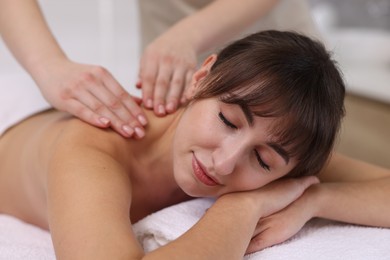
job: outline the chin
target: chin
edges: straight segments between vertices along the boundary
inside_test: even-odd
[[[175,179],[177,184],[183,192],[192,197],[213,197],[213,195],[208,191],[206,191],[200,187],[196,180],[191,176],[176,176],[175,174]]]

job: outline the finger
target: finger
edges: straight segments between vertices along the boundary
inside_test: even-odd
[[[95,111],[101,114],[109,114],[109,118],[111,122],[111,127],[113,127],[116,131],[121,133],[126,132],[128,135],[128,137],[132,137],[143,138],[145,134],[143,126],[147,124],[147,121],[140,107],[132,100],[130,94],[128,99],[120,100],[114,96],[115,101],[109,101],[109,106],[105,105],[100,108],[100,111]],[[120,103],[121,108],[116,108],[116,102]],[[132,110],[132,112],[129,111]]]
[[[140,80],[142,83],[142,93],[144,106],[149,109],[153,109],[153,98],[154,88],[158,70],[158,66],[157,62],[146,58],[142,59],[141,63],[140,74]]]
[[[186,75],[186,71],[182,68],[177,68],[174,72],[172,77],[171,84],[170,88],[169,88],[167,97],[166,98],[167,103],[166,108],[167,113],[171,113],[175,112],[179,104],[179,101],[183,92],[185,85]]]
[[[142,103],[142,98],[136,97],[138,96],[130,95],[133,100],[140,106]]]
[[[114,114],[119,118],[126,124],[131,126],[136,131],[137,137],[142,138],[144,135],[144,130],[143,128],[147,123],[146,117],[143,111],[138,104],[134,101],[132,97],[111,75],[107,75],[107,76],[103,78],[104,83],[109,91],[107,91],[103,88],[101,92],[97,92],[97,94],[101,94],[104,92],[108,92],[98,97],[102,100],[109,98],[105,103]],[[109,93],[110,90],[113,94]]]
[[[127,125],[123,122],[110,110],[98,99],[92,94],[88,91],[81,93],[75,93],[74,97],[80,105],[75,104],[76,108],[75,113],[82,114],[77,111],[83,108],[87,108],[94,113],[99,115],[103,118],[109,120],[109,126],[124,137],[131,137],[134,133],[134,129]],[[78,116],[84,120],[82,115]]]
[[[253,237],[254,237],[263,232],[269,228],[267,221],[268,218],[266,216],[265,218],[261,218],[258,222],[254,231]]]
[[[186,84],[183,95],[182,94],[181,103],[183,105],[188,102],[189,99],[191,98],[187,92],[188,88],[191,86],[192,82],[192,78],[194,71],[195,70],[188,70],[186,74]]]
[[[135,85],[137,89],[141,89],[142,87],[142,83],[140,79],[139,79],[136,83]]]
[[[163,116],[166,114],[165,105],[165,98],[167,94],[168,90],[170,86],[172,74],[172,67],[168,64],[161,64],[160,68],[159,69],[154,92],[154,110],[155,114],[159,116]]]
[[[100,115],[96,113],[85,105],[81,103],[77,100],[72,98],[67,100],[67,109],[66,111],[80,119],[88,123],[97,127],[104,128],[106,128],[110,126],[110,120],[107,118]]]
[[[252,238],[250,242],[246,251],[246,254],[248,254],[256,252],[268,247],[281,243],[280,241],[275,240],[270,231],[270,229],[267,229],[262,233]]]

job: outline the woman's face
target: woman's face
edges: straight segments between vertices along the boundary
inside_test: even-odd
[[[192,102],[184,112],[178,124],[174,139],[174,174],[176,182],[188,195],[196,197],[214,197],[230,192],[250,190],[261,187],[287,174],[296,164],[295,158],[289,158],[282,147],[273,142],[274,138],[267,130],[274,119],[253,116],[238,105],[232,105],[224,103],[215,98],[211,98]]]

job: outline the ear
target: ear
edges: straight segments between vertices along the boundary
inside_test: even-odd
[[[213,55],[208,56],[199,69],[193,74],[190,86],[187,89],[185,95],[188,100],[191,100],[192,98],[195,94],[201,81],[209,74],[212,66],[213,66],[217,59],[217,55],[215,54],[211,54]]]

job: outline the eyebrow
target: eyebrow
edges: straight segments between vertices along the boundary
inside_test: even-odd
[[[271,148],[283,158],[286,164],[287,165],[290,159],[290,157],[287,152],[283,147],[276,143],[270,142],[266,144]]]
[[[271,148],[278,154],[283,158],[286,164],[287,165],[290,159],[290,156],[289,156],[287,151],[281,146],[279,144],[272,142],[267,143],[267,145]],[[249,107],[249,106],[244,103],[239,103],[238,105],[242,110],[250,126],[253,126],[254,120],[254,118],[252,112]]]
[[[246,119],[247,119],[249,125],[252,126],[253,126],[254,119],[253,116],[252,112],[247,104],[244,103],[240,103],[238,104],[239,106],[242,110],[244,114]]]

